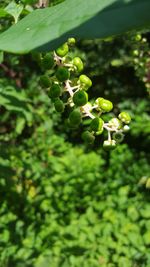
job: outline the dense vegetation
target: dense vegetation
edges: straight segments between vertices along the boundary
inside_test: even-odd
[[[150,267],[150,213],[149,204],[150,200],[149,191],[150,186],[149,169],[149,155],[150,131],[149,108],[150,68],[149,57],[150,36],[148,30],[141,34],[133,33],[102,41],[97,39],[93,40],[78,41],[77,46],[73,53],[80,56],[86,64],[86,72],[93,81],[93,87],[89,92],[92,100],[101,95],[114,102],[114,111],[117,115],[120,109],[124,109],[130,113],[132,118],[131,130],[126,136],[125,140],[113,152],[105,152],[102,147],[102,140],[98,140],[93,146],[84,146],[81,136],[82,129],[77,131],[65,127],[66,114],[60,115],[55,112],[52,104],[46,93],[39,84],[41,70],[32,53],[24,56],[5,54],[0,71],[0,108],[1,112],[0,135],[0,193],[1,197],[0,212],[0,267],[7,267],[40,267],[77,267],[81,266],[88,267]]]

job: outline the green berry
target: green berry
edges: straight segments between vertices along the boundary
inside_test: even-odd
[[[97,104],[99,109],[103,112],[108,112],[112,110],[113,106],[112,102],[103,98],[98,98],[96,101]]]
[[[131,119],[130,115],[126,112],[121,112],[118,117],[119,117],[119,118],[123,123],[128,124],[130,123]]]
[[[52,54],[47,54],[43,57],[42,61],[42,65],[44,69],[51,69],[54,65],[54,58]]]
[[[71,46],[75,45],[76,41],[75,38],[68,38],[68,41],[67,42],[69,46]]]
[[[79,57],[75,57],[73,60],[73,64],[76,68],[78,72],[81,72],[83,70],[84,66],[82,61]]]
[[[104,121],[100,118],[97,117],[93,119],[90,125],[91,130],[96,132],[100,132],[104,129],[103,128]]]
[[[71,126],[77,126],[81,123],[82,119],[82,118],[81,114],[79,110],[74,110],[70,113],[69,118],[69,122]]]
[[[82,133],[82,138],[86,143],[91,144],[94,142],[95,138],[95,137],[91,132],[87,131],[86,131]]]
[[[65,67],[59,67],[56,72],[56,76],[59,81],[62,82],[66,81],[68,78],[69,80],[70,74],[67,68]]]
[[[34,52],[36,51],[32,52],[32,59],[38,63],[40,64],[42,59],[42,54],[38,52]]]
[[[122,125],[121,121],[117,118],[112,118],[109,122],[109,126],[112,127],[113,127],[117,129],[121,129]]]
[[[104,129],[102,127],[102,129],[96,132],[95,134],[97,135],[101,135],[102,134]]]
[[[81,86],[84,90],[86,90],[92,86],[92,82],[90,78],[87,76],[83,74],[84,75],[80,75],[79,79]]]
[[[40,78],[40,85],[45,88],[47,88],[51,86],[51,82],[49,77],[46,75],[42,75]]]
[[[133,50],[132,54],[133,52],[133,56],[138,56],[139,55],[139,51],[136,49],[137,50]]]
[[[135,37],[136,42],[137,41],[140,41],[142,38],[141,34],[137,34]]]
[[[116,146],[116,141],[114,140],[105,140],[103,144],[104,149],[108,151],[111,150],[113,150]]]
[[[54,101],[54,106],[57,112],[58,112],[62,113],[64,110],[64,104],[62,100],[58,99],[56,99],[55,103]]]
[[[69,48],[67,43],[65,43],[57,49],[56,50],[56,54],[61,57],[62,57],[66,56],[67,52],[68,54]]]
[[[73,101],[76,106],[84,106],[88,101],[88,94],[84,91],[80,90],[76,92],[73,96]]]
[[[51,98],[55,98],[59,97],[62,93],[62,91],[61,87],[57,84],[54,83],[51,87],[49,93],[48,91],[48,96]]]

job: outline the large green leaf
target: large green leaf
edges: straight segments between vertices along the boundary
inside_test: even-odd
[[[102,38],[127,31],[134,28],[145,27],[150,26],[150,0],[74,0],[67,0],[56,6],[48,8],[36,10],[21,20],[18,24],[13,26],[5,32],[0,35],[0,49],[6,51],[16,53],[26,53],[34,49],[43,50],[51,50],[56,48],[61,43],[65,41],[67,37],[74,36],[80,38],[85,38],[89,39],[96,38]]]

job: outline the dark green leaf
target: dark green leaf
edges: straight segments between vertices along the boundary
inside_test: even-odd
[[[150,0],[104,0],[106,1],[92,0],[88,1],[82,0],[67,0],[62,3],[51,8],[39,9],[34,11],[23,19],[16,25],[13,26],[5,32],[0,35],[0,49],[6,51],[16,53],[26,53],[34,49],[43,50],[53,50],[61,43],[65,41],[68,37],[73,36],[80,38],[92,39],[95,38],[102,38],[121,33],[134,28],[145,27],[150,26],[150,15],[149,17],[150,4]]]

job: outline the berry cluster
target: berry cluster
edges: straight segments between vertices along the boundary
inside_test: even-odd
[[[92,85],[91,79],[85,74],[81,74],[84,68],[83,62],[80,57],[76,57],[72,58],[69,54],[69,49],[75,45],[75,39],[70,37],[66,43],[65,43],[54,52],[45,54],[41,59],[41,65],[44,70],[46,70],[45,74],[40,77],[40,83],[42,87],[46,88],[48,95],[54,104],[56,111],[61,113],[64,112],[65,108],[69,106],[70,112],[67,123],[72,128],[78,127],[82,122],[83,118],[90,118],[91,122],[88,130],[84,131],[82,134],[82,139],[87,143],[91,144],[95,141],[95,136],[101,135],[105,129],[108,133],[108,138],[104,141],[103,146],[106,150],[110,150],[115,148],[117,144],[123,140],[124,132],[128,132],[129,128],[128,124],[130,123],[131,119],[129,114],[124,111],[119,114],[118,118],[115,117],[106,122],[102,119],[104,113],[109,112],[113,109],[113,105],[111,101],[108,100],[101,97],[97,98],[94,103],[91,104],[88,99],[88,94],[87,92]],[[48,70],[52,70],[51,72]]]
[[[145,35],[145,37],[144,37],[139,33],[135,35],[132,35],[132,40],[133,44],[131,54],[132,55],[131,59],[133,64],[133,66],[137,75],[140,79],[143,83],[144,81],[145,87],[146,87],[149,94],[150,94],[150,52],[149,43]]]

